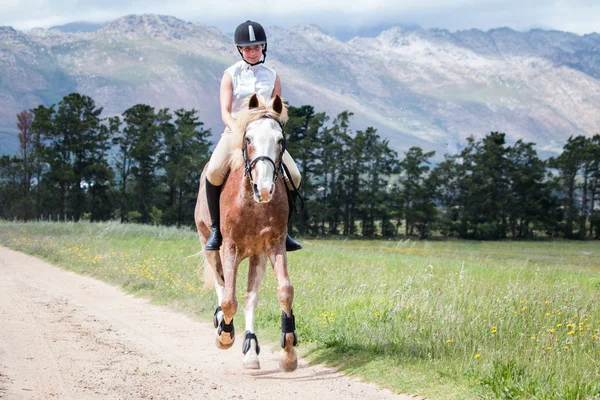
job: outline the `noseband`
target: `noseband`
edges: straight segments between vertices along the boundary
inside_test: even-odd
[[[281,150],[278,165],[274,160],[267,156],[259,156],[251,161],[249,161],[246,137],[246,131],[244,131],[242,153],[243,151],[244,169],[245,170],[244,175],[249,178],[250,183],[254,185],[254,182],[252,178],[251,172],[254,167],[256,163],[263,160],[271,163],[274,169],[273,176],[273,182],[275,182],[278,174],[282,174],[283,156],[286,149],[286,144],[285,135],[283,135],[282,149]],[[282,134],[283,132],[284,124],[274,118],[267,116],[262,117],[274,119],[278,123],[281,128]]]

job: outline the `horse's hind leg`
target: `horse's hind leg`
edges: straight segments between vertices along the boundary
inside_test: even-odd
[[[258,357],[260,349],[255,333],[254,326],[254,315],[258,300],[258,292],[264,276],[266,264],[266,256],[262,254],[251,256],[249,263],[248,280],[248,287],[244,298],[245,302],[244,312],[245,318],[245,326],[246,330],[243,345],[243,353],[245,354],[243,362],[244,367],[248,369],[260,369],[260,363]]]
[[[287,268],[287,256],[284,250],[279,253],[270,255],[270,259],[273,266],[278,284],[277,292],[279,301],[282,309],[282,327],[281,343],[284,353],[280,361],[280,367],[287,372],[293,372],[297,367],[297,355],[294,347],[298,341],[295,332],[295,323],[292,306],[294,295],[294,290],[290,280]]]

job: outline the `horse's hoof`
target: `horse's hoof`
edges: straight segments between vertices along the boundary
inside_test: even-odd
[[[286,352],[280,360],[279,364],[281,369],[285,372],[292,372],[296,370],[298,365],[297,356],[295,351],[292,347],[292,351],[289,353]]]
[[[260,362],[258,357],[256,354],[252,354],[248,353],[244,358],[243,363],[244,368],[247,369],[260,369]]]
[[[224,350],[228,349],[232,347],[235,341],[235,337],[227,338],[225,342],[221,341],[221,338],[225,338],[225,335],[221,335],[221,337],[217,336],[215,341],[216,345],[219,349]]]
[[[281,358],[279,363],[281,369],[285,372],[292,372],[296,370],[297,366],[297,354],[294,348],[297,342],[296,335],[292,332],[293,333],[282,334],[281,342],[283,349],[283,354]]]

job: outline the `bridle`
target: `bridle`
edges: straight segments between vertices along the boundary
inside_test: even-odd
[[[278,158],[279,160],[277,164],[274,160],[267,156],[259,156],[251,161],[249,161],[246,137],[246,130],[244,131],[243,140],[243,144],[242,148],[244,164],[244,174],[249,180],[252,185],[254,185],[251,172],[257,162],[262,161],[266,161],[272,164],[274,170],[273,175],[273,184],[276,180],[278,175],[283,173],[284,164],[283,163],[283,156],[286,149],[286,143],[285,134],[283,134],[284,124],[280,121],[272,117],[268,116],[264,116],[261,118],[270,118],[276,121],[279,125],[281,129],[283,136],[282,144],[282,148]]]

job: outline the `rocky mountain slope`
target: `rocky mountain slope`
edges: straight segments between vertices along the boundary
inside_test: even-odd
[[[352,128],[356,130],[374,125],[399,153],[414,144],[441,154],[454,152],[469,135],[482,136],[491,131],[505,131],[510,141],[520,139],[536,142],[538,150],[557,151],[570,135],[600,133],[600,34],[581,36],[564,32],[535,30],[523,33],[504,28],[488,31],[470,30],[453,33],[443,30],[392,28],[373,38],[355,38],[343,43],[314,26],[299,26],[291,29],[268,27],[269,47],[267,63],[275,68],[282,78],[284,97],[293,105],[309,104],[333,117],[343,110],[355,112]],[[119,114],[134,104],[145,103],[160,108],[195,108],[206,125],[217,135],[221,132],[217,89],[224,69],[239,58],[229,36],[216,29],[167,16],[133,15],[118,19],[94,32],[66,33],[56,29],[36,29],[24,34],[9,27],[0,27],[0,154],[16,151],[16,113],[26,108],[56,103],[66,94],[75,91],[91,96],[110,115]]]

